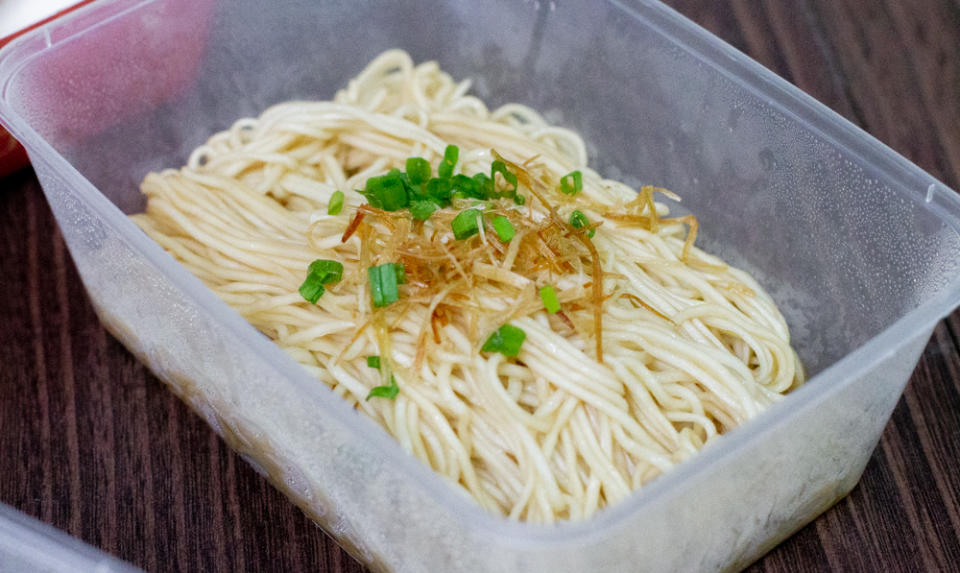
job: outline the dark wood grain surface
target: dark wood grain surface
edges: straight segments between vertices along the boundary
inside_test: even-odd
[[[251,469],[99,325],[32,171],[24,171],[0,182],[0,500],[149,571],[362,571],[359,565]],[[960,0],[670,0],[671,5],[905,155],[951,187],[960,189]],[[960,316],[956,313],[938,325],[860,483],[850,496],[753,565],[756,571],[960,571]]]

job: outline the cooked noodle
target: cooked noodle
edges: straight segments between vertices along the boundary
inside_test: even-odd
[[[637,191],[588,169],[585,145],[576,133],[550,125],[531,108],[513,103],[492,111],[432,62],[415,66],[404,51],[384,52],[330,102],[291,102],[274,106],[255,119],[242,119],[194,151],[185,168],[148,174],[141,187],[148,199],[146,212],[133,218],[150,236],[323,383],[394,436],[402,447],[470,494],[481,506],[514,519],[541,522],[584,518],[621,499],[763,409],[803,381],[803,370],[790,344],[787,325],[771,299],[749,275],[692,246],[695,218],[669,219],[667,206],[653,201],[653,187]],[[517,229],[512,242],[502,243],[487,224],[470,240],[455,241],[449,229],[454,216],[471,202],[459,199],[420,224],[403,211],[388,212],[370,207],[356,189],[413,156],[425,157],[436,171],[448,144],[459,145],[461,173],[488,172],[495,157],[505,158],[528,199],[524,207],[500,200],[489,211],[507,217]],[[366,269],[389,261],[404,264],[408,279],[398,303],[373,309]],[[317,258],[343,262],[344,274],[313,306],[297,292],[309,264]],[[479,350],[489,335],[506,322],[523,329],[527,336],[517,359]],[[556,191],[562,177],[576,168],[583,172],[583,191],[573,198]],[[555,285],[563,310],[548,315],[536,289],[546,284]],[[574,208],[583,211],[597,232],[591,237],[564,224]],[[392,372],[400,391],[394,399],[367,397]],[[330,216],[326,205],[338,189],[345,193],[344,209]],[[365,362],[369,355],[383,356],[388,366],[378,371]]]

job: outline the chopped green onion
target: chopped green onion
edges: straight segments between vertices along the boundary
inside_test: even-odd
[[[563,193],[571,196],[576,194],[582,190],[582,173],[578,169],[563,176],[560,181],[561,185],[561,190]]]
[[[445,149],[443,158],[437,170],[438,177],[431,177],[431,165],[425,158],[411,157],[405,161],[406,172],[395,168],[383,175],[369,178],[363,189],[356,191],[365,196],[369,204],[373,207],[387,211],[409,210],[412,218],[421,222],[429,219],[436,210],[450,206],[455,199],[473,199],[485,201],[501,198],[513,199],[517,205],[525,205],[527,198],[516,194],[519,188],[517,175],[509,170],[505,161],[496,159],[491,165],[490,174],[477,173],[472,176],[453,174],[459,157],[459,147],[449,144]],[[340,213],[345,201],[342,192],[337,191],[331,197],[328,207],[328,213],[334,215]],[[467,237],[478,231],[470,221],[466,221],[463,237]],[[501,176],[498,182],[497,173]],[[462,209],[465,205],[457,205]]]
[[[416,185],[427,182],[431,176],[431,166],[427,160],[419,157],[411,157],[406,160],[406,172],[411,184]]]
[[[433,213],[437,209],[437,205],[433,201],[427,200],[418,200],[412,202],[409,209],[413,219],[420,221],[426,221]]]
[[[477,209],[466,209],[458,214],[451,223],[455,238],[458,240],[463,240],[479,232],[481,211]]]
[[[319,259],[312,262],[309,266],[306,278],[299,288],[299,292],[303,298],[312,304],[316,304],[319,299],[325,292],[325,284],[335,283],[341,281],[343,270],[343,265],[336,261]]]
[[[344,267],[339,261],[319,259],[312,262],[308,269],[308,274],[314,276],[318,276],[321,280],[323,284],[327,284],[339,282],[342,278]]]
[[[490,177],[493,184],[494,191],[496,187],[496,174],[500,173],[504,179],[511,187],[504,189],[503,196],[509,198],[515,196],[518,188],[518,183],[517,176],[508,170],[505,163],[501,160],[497,160],[492,163]]]
[[[453,187],[453,182],[449,179],[432,178],[427,182],[425,190],[428,197],[441,206],[445,206],[450,204]]]
[[[472,178],[475,184],[475,190],[472,197],[486,200],[497,196],[493,180],[490,177],[483,173],[477,173]]]
[[[459,157],[459,148],[454,145],[447,145],[444,152],[444,157],[438,168],[438,176],[445,179],[452,177],[455,167]]]
[[[505,243],[510,242],[515,235],[515,229],[509,218],[502,216],[498,216],[491,222],[501,242]]]
[[[328,204],[328,215],[338,215],[342,210],[344,203],[344,199],[345,197],[343,192],[337,189],[332,195],[330,200]]]
[[[405,284],[406,282],[405,267],[400,263],[393,263],[397,284]]]
[[[366,398],[368,400],[373,397],[380,397],[390,399],[394,399],[400,390],[396,383],[395,377],[391,374],[390,377],[390,385],[383,385],[372,388]],[[380,370],[381,366],[381,356],[373,355],[366,358],[367,366],[374,369]]]
[[[404,173],[394,169],[385,175],[368,179],[363,193],[367,198],[371,206],[389,211],[395,211],[407,207],[409,199]]]
[[[312,304],[316,304],[319,299],[325,292],[325,288],[323,285],[323,278],[317,275],[309,274],[299,288],[299,292],[303,298]]]
[[[395,211],[407,206],[409,200],[407,191],[400,179],[391,180],[389,185],[383,186],[380,195],[380,199],[384,210],[389,211]]]
[[[399,284],[397,268],[402,268],[402,266],[395,263],[386,263],[381,265],[368,268],[368,275],[371,291],[371,296],[375,307],[384,307],[398,300],[399,299],[398,282]]]
[[[561,308],[556,292],[553,286],[549,285],[545,285],[539,289],[539,293],[544,306],[548,313],[553,314],[559,311]]]
[[[484,352],[498,352],[509,357],[516,357],[526,336],[525,332],[518,327],[508,324],[504,324],[488,338],[481,350]]]
[[[452,189],[454,192],[452,197],[457,197],[459,193],[462,197],[475,197],[479,195],[477,191],[478,187],[477,182],[472,178],[463,174],[456,175],[450,180]]]
[[[371,389],[366,399],[367,400],[374,397],[379,397],[394,400],[399,392],[399,388],[393,375],[391,375],[390,379],[391,385],[386,385],[378,386]]]
[[[579,210],[575,210],[571,213],[570,220],[570,224],[577,229],[589,227],[590,223],[585,214]],[[595,229],[590,228],[587,233],[587,237],[592,238],[595,234]]]

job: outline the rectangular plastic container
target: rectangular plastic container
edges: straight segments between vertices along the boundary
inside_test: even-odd
[[[6,573],[137,573],[141,570],[115,559],[61,531],[21,513],[6,505],[0,503],[0,571]]]
[[[936,322],[960,302],[960,200],[954,192],[843,119],[663,5],[643,0],[556,3],[513,0],[265,2],[250,0],[103,0],[21,38],[0,52],[0,119],[27,149],[90,295],[105,325],[207,420],[209,424],[357,557],[378,571],[679,571],[731,569],[745,566],[848,493],[856,483]],[[493,106],[512,101],[525,102],[586,136],[596,168],[606,176],[664,186],[682,194],[684,208],[698,214],[703,247],[754,273],[781,305],[812,380],[782,402],[624,502],[587,521],[548,527],[511,523],[483,512],[328,391],[140,232],[124,215],[143,209],[138,183],[149,170],[183,164],[192,148],[239,117],[256,115],[271,104],[292,99],[327,99],[376,54],[392,46],[407,49],[417,61],[435,59],[457,78],[474,77],[475,92]]]

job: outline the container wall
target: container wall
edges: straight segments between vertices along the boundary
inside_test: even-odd
[[[136,573],[140,570],[105,554],[58,530],[23,514],[6,505],[0,504],[0,569],[5,573]]]

